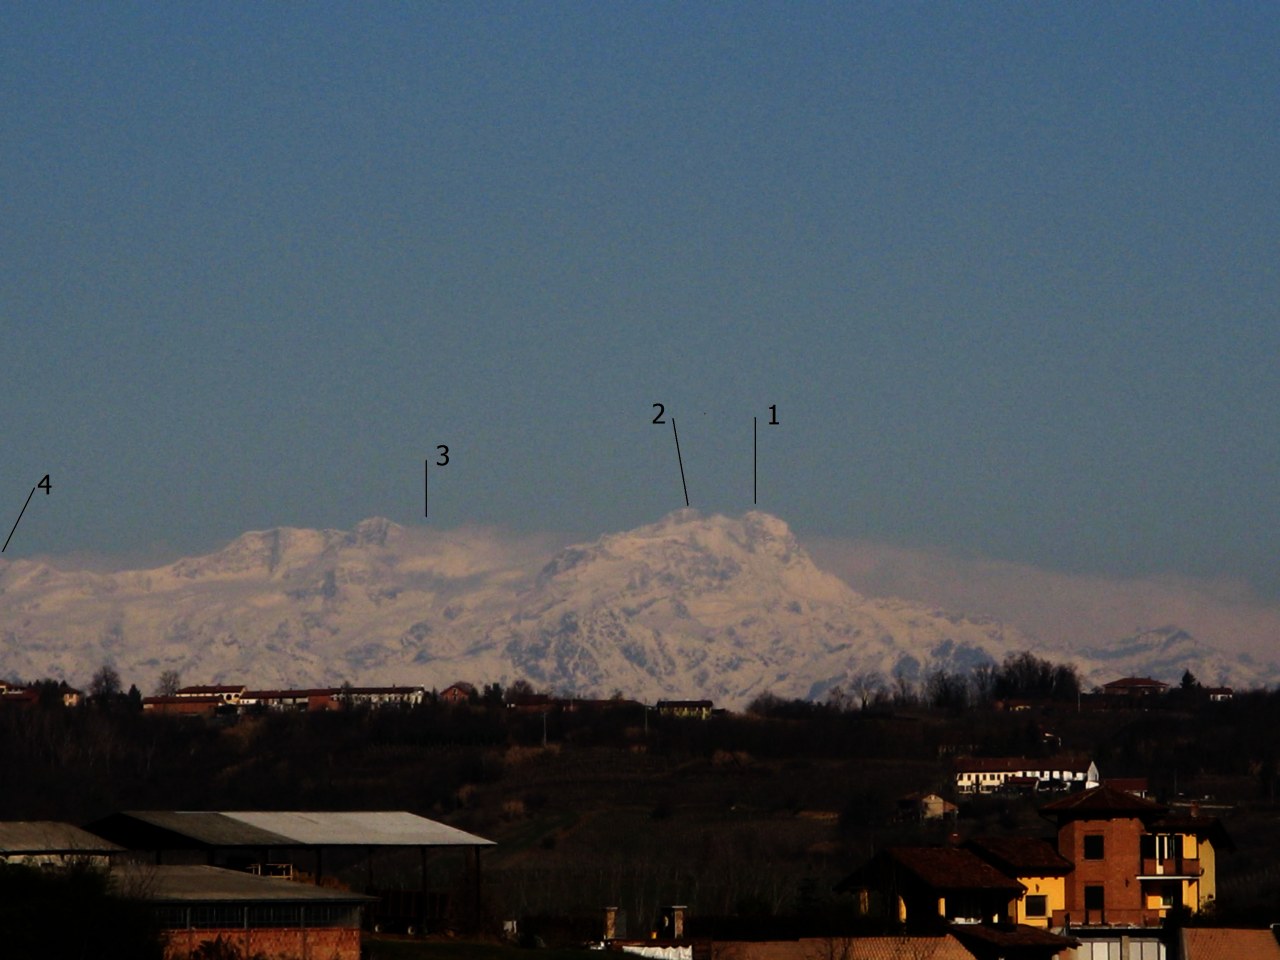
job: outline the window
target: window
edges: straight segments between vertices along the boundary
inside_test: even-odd
[[[195,929],[240,929],[245,927],[245,908],[239,905],[201,904],[190,907],[190,928]]]
[[[1157,834],[1155,835],[1144,835],[1141,839],[1141,855],[1146,858],[1165,860],[1182,858],[1184,854],[1183,847],[1183,836],[1179,834]]]
[[[1028,918],[1042,918],[1047,916],[1047,895],[1027,895],[1025,898],[1025,913]]]
[[[1086,835],[1083,839],[1083,859],[1088,860],[1103,860],[1105,847],[1103,835]]]
[[[1086,885],[1084,888],[1084,906],[1086,911],[1097,910],[1102,910],[1104,907],[1104,887],[1101,885]]]

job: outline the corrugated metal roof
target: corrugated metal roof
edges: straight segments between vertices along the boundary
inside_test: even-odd
[[[0,856],[12,854],[67,853],[107,853],[122,852],[124,848],[73,825],[54,821],[0,821]]]
[[[489,846],[494,842],[438,822],[403,811],[351,812],[223,812],[223,816],[265,831],[290,838],[296,843],[312,845],[472,846]]]
[[[210,846],[290,847],[294,846],[490,846],[492,841],[404,811],[367,812],[183,811],[127,811],[124,816],[180,834]]]
[[[149,866],[130,865],[112,869],[112,880],[125,890],[140,890],[151,902],[194,902],[255,903],[259,902],[320,903],[363,902],[375,899],[361,894],[278,878],[268,878],[206,865],[171,866]]]
[[[204,845],[215,846],[247,846],[264,847],[289,845],[289,838],[255,827],[248,823],[233,819],[221,813],[204,811],[126,811],[121,815],[195,840]]]

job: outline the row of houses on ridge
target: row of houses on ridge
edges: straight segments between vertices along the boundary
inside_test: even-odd
[[[1000,757],[967,757],[954,760],[953,769],[954,786],[957,793],[962,795],[985,794],[1004,792],[1039,792],[1087,789],[1098,786],[1102,781],[1096,763],[1085,757],[1055,757],[1036,759]]]
[[[144,711],[160,715],[205,715],[249,713],[262,711],[311,712],[356,708],[411,707],[424,703],[429,695],[423,686],[354,686],[349,684],[338,687],[254,690],[238,684],[189,685],[169,694],[141,698]],[[565,698],[542,693],[509,692],[502,701],[508,709],[519,712],[574,712],[632,707],[650,709],[637,701],[616,697],[608,699]],[[660,700],[652,707],[660,716],[707,719],[717,712],[712,700]],[[480,702],[480,696],[473,685],[459,681],[435,695],[438,701],[452,705]]]

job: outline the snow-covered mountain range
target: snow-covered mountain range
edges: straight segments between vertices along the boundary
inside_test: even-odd
[[[83,684],[105,662],[148,693],[162,670],[177,670],[187,682],[243,682],[252,687],[401,683],[442,687],[458,680],[509,683],[520,677],[564,693],[607,695],[616,690],[640,699],[704,697],[738,707],[760,693],[816,698],[866,672],[917,680],[933,669],[961,670],[1023,650],[1077,664],[1091,683],[1139,673],[1175,681],[1187,667],[1204,680],[1250,686],[1276,681],[1280,668],[1215,652],[1172,627],[1126,640],[1111,648],[1086,651],[1048,649],[1034,638],[991,618],[963,616],[891,599],[862,596],[843,581],[818,569],[782,520],[756,511],[734,519],[684,509],[646,526],[561,549],[547,560],[545,543],[509,539],[489,530],[437,533],[371,518],[349,532],[282,528],[244,534],[218,552],[152,569],[107,574],[57,569],[28,561],[0,562],[0,676],[31,679],[50,675]]]

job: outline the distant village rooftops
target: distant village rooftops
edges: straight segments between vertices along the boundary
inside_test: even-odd
[[[1104,684],[1102,688],[1105,694],[1138,696],[1163,693],[1169,690],[1169,684],[1149,677],[1126,677]]]
[[[228,700],[238,699],[246,689],[244,685],[195,685],[181,688],[175,692],[174,697],[200,697],[213,696]]]

